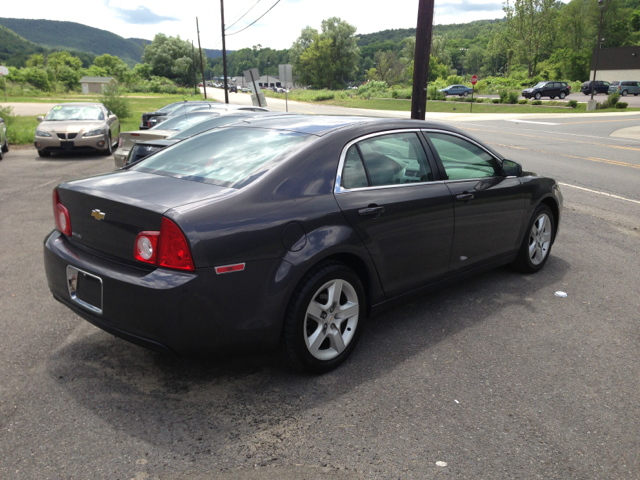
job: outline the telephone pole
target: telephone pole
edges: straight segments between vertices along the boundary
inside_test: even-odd
[[[434,0],[419,0],[419,4],[416,35],[416,45],[415,49],[412,100],[411,118],[424,120],[426,107],[428,78],[429,74],[429,65],[432,35],[432,30],[434,7]]]
[[[205,99],[207,99],[206,87],[206,83],[204,73],[204,67],[202,55],[202,51],[200,41],[200,40],[198,18],[196,16],[197,31],[199,47],[201,65],[202,83],[203,83],[204,93]]]
[[[195,51],[193,41],[192,42],[192,57],[193,65],[194,85],[194,94],[200,93],[197,87],[196,67]]]
[[[228,90],[228,77],[227,72],[226,49],[225,32],[224,11],[224,7],[223,0],[220,0],[221,10],[222,35],[222,46],[223,68],[224,81],[225,99],[225,103],[229,105]]]

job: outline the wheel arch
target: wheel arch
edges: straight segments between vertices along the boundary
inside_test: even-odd
[[[552,245],[555,241],[556,233],[559,227],[560,213],[559,206],[557,202],[554,198],[549,196],[541,200],[540,205],[544,204],[548,206],[553,214],[554,226],[554,230],[553,234]]]

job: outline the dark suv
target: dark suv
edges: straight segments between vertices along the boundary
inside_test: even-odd
[[[610,83],[606,81],[595,81],[595,94],[602,93],[608,94]],[[583,83],[580,90],[584,95],[590,95],[592,92],[593,81],[589,81]]]
[[[566,82],[543,81],[530,88],[522,90],[522,96],[527,99],[532,98],[538,100],[544,96],[554,99],[557,97],[563,99],[570,94],[570,87]]]

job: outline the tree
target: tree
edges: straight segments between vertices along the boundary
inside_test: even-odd
[[[80,72],[69,67],[64,65],[58,70],[56,78],[64,87],[68,92],[80,86],[79,79],[80,81],[81,76]]]
[[[32,54],[26,62],[26,66],[29,67],[43,67],[44,65],[44,56],[41,54],[39,54],[35,53],[37,54]]]
[[[53,70],[57,76],[58,72],[64,67],[67,67],[73,70],[78,71],[82,66],[82,62],[78,57],[72,56],[69,52],[65,51],[51,53],[47,58],[47,66]]]
[[[509,31],[509,36],[516,54],[521,62],[527,65],[529,79],[533,76],[541,53],[545,51],[550,44],[555,25],[556,4],[554,0],[512,0],[506,0],[504,9],[507,19],[507,27]]]
[[[143,63],[147,63],[151,66],[153,75],[174,79],[184,85],[190,85],[193,81],[193,73],[192,46],[190,42],[181,40],[179,36],[175,37],[168,37],[163,34],[157,34],[151,44],[146,46],[142,57]]]
[[[389,85],[393,85],[398,83],[404,75],[407,67],[408,62],[403,58],[399,56],[397,52],[393,51],[378,51],[374,56],[376,66],[375,69],[375,80],[380,80],[385,82]]]
[[[355,77],[359,56],[359,51],[355,34],[355,27],[337,17],[333,17],[322,21],[322,33],[318,34],[313,28],[306,27],[293,45],[289,55],[290,60],[294,65],[296,73],[300,76],[300,81],[318,88],[343,88],[345,81],[350,80]]]
[[[100,68],[106,72],[107,76],[111,76],[116,77],[119,81],[123,75],[128,69],[128,65],[117,57],[109,54],[104,54],[95,58],[93,63],[96,67]]]

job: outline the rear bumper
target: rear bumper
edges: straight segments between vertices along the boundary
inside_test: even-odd
[[[282,286],[281,275],[283,260],[268,260],[248,263],[244,272],[216,275],[213,268],[198,269],[194,272],[181,272],[158,268],[150,270],[125,265],[91,254],[74,246],[56,230],[46,238],[44,246],[44,262],[48,284],[53,296],[87,321],[106,331],[131,342],[153,350],[174,352],[181,355],[208,355],[216,353],[275,349],[279,342],[283,316],[290,293]],[[97,314],[71,299],[67,283],[67,266],[83,270],[102,279],[102,314]],[[287,263],[285,270],[292,270]]]

